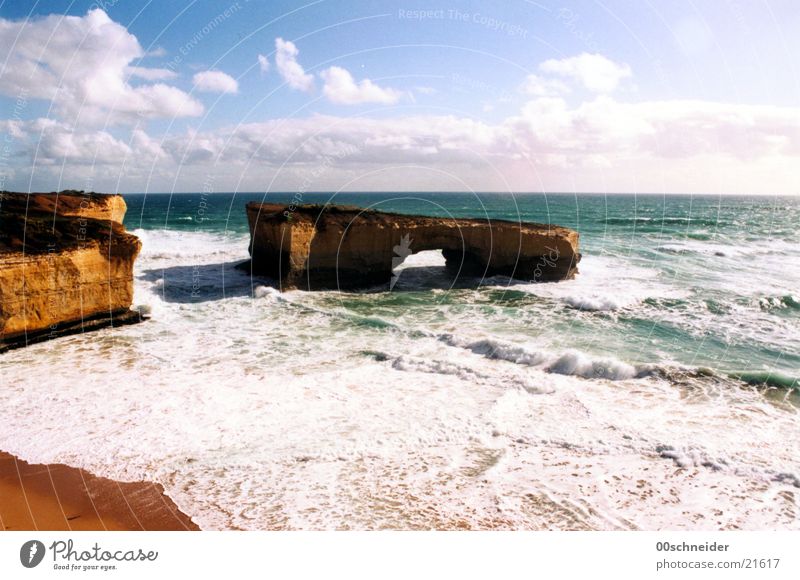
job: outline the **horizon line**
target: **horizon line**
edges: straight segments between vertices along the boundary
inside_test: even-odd
[[[637,196],[681,196],[726,197],[796,197],[800,198],[800,193],[720,193],[698,192],[607,192],[585,191],[570,192],[566,191],[507,191],[479,190],[469,191],[447,190],[425,190],[403,191],[384,190],[334,191],[326,190],[299,192],[295,190],[273,191],[268,192],[256,191],[222,191],[208,192],[186,190],[188,191],[161,191],[143,192],[139,191],[115,192],[121,195],[181,195],[190,194],[213,195],[253,195],[257,194],[270,195],[316,195],[361,194],[365,195],[390,193],[395,194],[469,194],[514,195],[550,195],[567,196],[586,195],[603,196],[614,195]],[[81,190],[62,190],[58,193],[68,191],[83,191]]]

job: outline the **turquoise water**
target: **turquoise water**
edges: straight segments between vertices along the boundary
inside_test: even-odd
[[[421,309],[413,327],[418,331],[432,330],[437,321],[459,309],[479,317],[482,324],[506,338],[535,338],[549,349],[573,348],[596,355],[614,357],[633,365],[673,365],[708,368],[719,374],[739,376],[749,383],[788,387],[799,385],[800,363],[800,199],[787,197],[527,194],[389,193],[303,194],[304,203],[337,203],[411,214],[531,221],[564,225],[579,230],[584,261],[577,287],[546,284],[539,288],[494,279],[483,282],[477,292],[454,290],[441,297],[439,283],[419,274],[397,292],[330,298],[360,316],[386,319],[408,318],[408,309]],[[163,230],[198,235],[242,236],[247,233],[244,205],[249,201],[291,202],[296,193],[127,195],[128,213],[125,222],[129,230]],[[428,312],[432,298],[437,306]]]

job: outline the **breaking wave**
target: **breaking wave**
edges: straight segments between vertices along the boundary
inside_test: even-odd
[[[589,379],[623,380],[648,376],[653,373],[654,368],[650,365],[635,366],[611,357],[594,357],[574,349],[570,349],[560,354],[554,354],[545,350],[533,350],[495,339],[483,339],[475,341],[469,341],[446,334],[439,339],[446,344],[465,349],[489,359],[500,360],[537,368],[550,373],[576,376]]]

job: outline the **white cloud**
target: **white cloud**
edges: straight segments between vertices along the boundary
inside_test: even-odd
[[[378,189],[449,188],[500,189],[510,186],[519,190],[572,188],[617,191],[699,191],[732,193],[795,192],[800,188],[800,177],[793,169],[800,161],[800,108],[725,104],[701,101],[656,101],[624,103],[603,95],[573,107],[562,98],[547,97],[530,100],[519,113],[494,124],[451,115],[426,115],[391,118],[316,116],[298,119],[280,119],[219,129],[166,136],[162,142],[138,129],[125,138],[105,131],[75,130],[66,124],[48,119],[0,122],[0,129],[14,134],[16,148],[9,174],[30,175],[30,169],[14,172],[39,144],[35,177],[44,180],[48,167],[63,169],[65,182],[78,181],[90,170],[115,175],[114,170],[148,177],[152,169],[163,181],[151,187],[171,187],[177,173],[177,189],[190,190],[203,186],[198,177],[213,171],[218,183],[241,184],[240,188],[256,189],[274,177],[283,189],[298,187],[307,179],[309,166],[321,168],[316,188],[336,188],[368,174],[374,176],[350,186]],[[142,189],[137,181],[130,188]]]
[[[53,15],[26,21],[0,20],[0,53],[7,55],[7,63],[0,73],[0,93],[14,97],[23,94],[30,98],[52,100],[56,112],[63,117],[79,118],[86,123],[132,123],[141,118],[196,116],[204,112],[201,104],[179,89],[160,83],[134,87],[126,81],[132,75],[148,80],[163,79],[169,77],[164,70],[130,66],[131,62],[144,56],[144,52],[136,38],[121,25],[112,21],[102,10],[94,9],[82,17]]]
[[[800,108],[740,105],[687,100],[623,103],[606,96],[572,107],[560,98],[542,98],[529,102],[518,116],[506,120],[505,125],[511,128],[520,152],[533,159],[540,159],[543,154],[563,156],[568,167],[583,168],[601,158],[610,167],[646,173],[685,175],[688,167],[704,167],[689,185],[695,191],[740,191],[749,186],[752,192],[771,187],[775,190],[791,191],[789,184],[797,180],[786,175],[768,175],[764,181],[747,183],[741,176],[766,165],[787,167],[800,161]],[[647,174],[643,181],[655,179],[654,174]],[[651,184],[645,188],[659,189]]]
[[[538,97],[547,96],[553,96],[566,94],[570,92],[570,88],[563,82],[557,79],[548,79],[531,73],[526,79],[523,89],[527,94]]]
[[[140,129],[134,129],[131,136],[130,145],[132,152],[135,152],[137,158],[136,162],[141,164],[160,159],[164,159],[168,156],[157,139],[152,138],[144,131]]]
[[[364,79],[356,83],[350,73],[341,67],[333,66],[323,71],[320,75],[324,81],[323,93],[332,103],[351,105],[365,103],[373,103],[394,104],[400,99],[401,93],[393,89],[380,87],[368,79]]]
[[[737,193],[780,192],[793,193],[800,189],[800,177],[794,169],[800,162],[800,108],[725,104],[701,101],[651,101],[626,104],[604,95],[572,107],[563,98],[547,97],[530,100],[517,114],[494,124],[451,115],[425,115],[390,118],[316,116],[294,119],[282,119],[164,137],[163,142],[138,129],[126,137],[104,131],[74,129],[65,123],[47,119],[0,122],[0,129],[14,135],[14,150],[8,175],[31,176],[30,168],[22,170],[39,144],[34,178],[44,180],[49,167],[63,169],[65,183],[79,181],[91,170],[118,177],[120,171],[148,179],[151,170],[163,180],[150,186],[171,188],[176,174],[178,189],[191,190],[203,186],[198,177],[212,171],[219,182],[256,190],[274,177],[276,187],[297,188],[307,179],[309,167],[325,168],[314,185],[322,189],[336,188],[368,174],[374,176],[350,186],[378,189],[449,188],[500,189],[510,186],[519,190],[576,188],[596,191],[600,186],[609,191],[697,191]],[[141,190],[142,184],[135,181],[129,188]]]
[[[193,77],[193,83],[198,90],[203,92],[224,93],[230,93],[234,94],[238,92],[238,82],[231,76],[221,71],[215,70],[197,72]]]
[[[163,47],[159,46],[152,50],[147,52],[145,56],[156,57],[161,57],[166,56],[167,52]]]
[[[613,91],[623,79],[632,76],[631,68],[626,64],[617,63],[600,54],[583,53],[577,56],[561,59],[551,59],[544,62],[539,67],[541,71],[573,79],[581,84],[590,91],[601,93],[608,93]]]
[[[604,158],[611,160],[645,158],[671,161],[705,155],[726,157],[746,164],[770,157],[800,157],[800,108],[733,105],[700,101],[658,101],[624,104],[604,95],[572,108],[561,98],[540,98],[529,101],[518,114],[493,125],[464,117],[427,115],[385,119],[379,118],[316,116],[305,119],[288,119],[240,125],[235,130],[215,131],[168,139],[166,147],[174,152],[191,151],[197,147],[224,161],[243,162],[250,158],[268,164],[319,162],[343,150],[356,150],[346,158],[349,164],[417,162],[422,158],[439,163],[466,162],[477,154],[499,160],[514,157],[542,162],[549,156],[561,156],[570,167],[582,167],[588,160]]]
[[[539,74],[528,77],[523,88],[533,97],[513,116],[491,123],[454,115],[425,115],[385,118],[319,116],[276,120],[161,136],[150,135],[141,128],[98,129],[106,123],[136,123],[139,119],[202,114],[202,105],[182,90],[159,81],[175,78],[172,70],[138,66],[144,52],[134,36],[97,9],[82,17],[46,17],[23,23],[0,19],[0,52],[9,58],[0,75],[0,92],[14,99],[52,99],[57,119],[26,119],[24,115],[0,121],[0,130],[12,139],[5,169],[7,187],[26,188],[32,175],[34,187],[77,186],[89,178],[97,189],[116,189],[120,176],[137,176],[126,189],[171,188],[177,175],[177,189],[198,190],[209,170],[218,175],[219,188],[260,189],[274,178],[277,188],[293,189],[306,183],[310,167],[321,168],[314,186],[323,189],[339,187],[385,189],[407,188],[500,189],[510,186],[519,190],[557,189],[740,192],[800,192],[800,108],[727,104],[694,100],[622,102],[607,95],[631,74],[629,67],[595,54],[544,62]],[[407,94],[379,86],[368,79],[356,81],[346,69],[331,66],[322,73],[324,95],[335,103],[393,103]],[[313,90],[314,78],[297,63],[298,50],[292,43],[277,39],[275,65],[282,77],[296,90]],[[207,71],[194,76],[198,90],[236,91],[236,80],[219,71]],[[568,80],[600,93],[581,103],[567,102]]]
[[[158,68],[149,68],[133,66],[126,68],[126,72],[131,76],[140,78],[147,81],[164,80],[172,79],[178,77],[175,72],[168,69]]]
[[[289,86],[295,89],[307,92],[313,90],[314,86],[314,79],[313,75],[305,73],[304,69],[297,61],[297,57],[299,52],[295,45],[290,41],[285,41],[281,38],[276,38],[275,44],[276,48],[276,54],[275,59],[276,67],[279,73]]]
[[[114,137],[109,132],[102,130],[80,131],[73,131],[64,123],[48,119],[38,119],[28,124],[32,134],[31,143],[35,141],[38,146],[37,162],[47,165],[53,165],[67,162],[85,165],[101,165],[120,162],[133,151],[124,141]]]
[[[20,120],[0,120],[0,133],[4,133],[8,134],[11,138],[17,139],[21,138],[25,136],[23,129],[23,122]]]
[[[19,154],[33,155],[35,148],[37,164],[52,165],[59,165],[66,161],[76,165],[94,166],[103,165],[118,165],[132,158],[135,163],[146,165],[156,159],[166,159],[167,155],[157,139],[150,137],[144,130],[137,128],[132,130],[129,139],[112,135],[109,131],[86,128],[77,128],[64,122],[46,118],[38,118],[28,121],[0,122],[0,130],[5,130],[4,123],[13,123],[14,134]]]
[[[261,54],[258,54],[258,60],[260,71],[264,73],[268,72],[270,68],[270,63],[267,57]]]

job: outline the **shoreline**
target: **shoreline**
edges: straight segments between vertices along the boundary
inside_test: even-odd
[[[0,529],[12,531],[194,531],[201,530],[189,516],[180,511],[172,500],[165,494],[162,485],[151,482],[121,482],[96,476],[84,470],[61,464],[32,464],[0,450]]]

